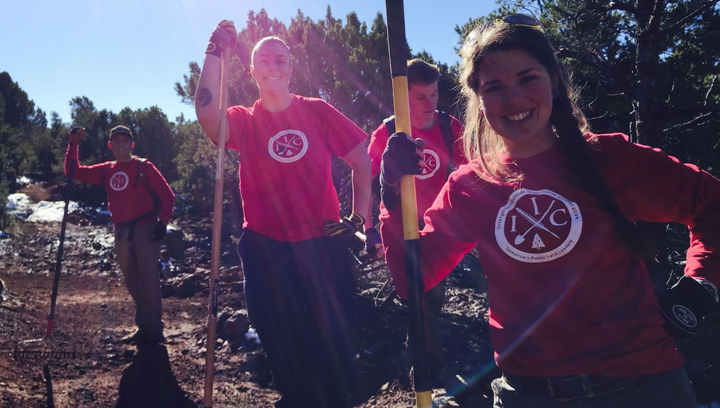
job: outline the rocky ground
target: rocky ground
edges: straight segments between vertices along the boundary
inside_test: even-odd
[[[115,261],[111,227],[107,219],[79,211],[69,215],[52,341],[44,340],[61,223],[20,222],[10,237],[0,239],[0,297],[0,407],[92,407],[201,407],[203,397],[210,248],[210,221],[177,219],[185,250],[175,254],[178,242],[169,242],[161,268],[166,345],[140,349],[119,343],[120,338],[133,330],[133,305]],[[413,407],[414,395],[404,370],[403,355],[407,310],[396,300],[385,301],[390,292],[389,275],[383,263],[358,262],[356,300],[358,323],[357,363],[361,380],[354,397],[355,407]],[[485,281],[470,258],[448,283],[448,301],[443,311],[442,329],[449,370],[437,381],[434,399],[438,407],[486,408],[492,402],[486,385],[496,374],[487,337]],[[241,270],[234,247],[236,239],[230,235],[222,249],[219,335],[216,352],[213,405],[219,407],[269,407],[278,398],[262,348],[248,335]],[[693,341],[679,344],[688,358],[688,367],[699,399],[706,406],[720,407],[720,324],[715,320],[712,327]],[[57,188],[39,183],[23,188],[32,202],[61,199]],[[459,377],[472,383],[465,387]],[[33,343],[22,343],[32,339],[41,339]]]

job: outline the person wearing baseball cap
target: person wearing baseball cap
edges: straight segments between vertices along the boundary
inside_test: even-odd
[[[130,294],[136,305],[135,321],[137,328],[134,332],[122,338],[120,342],[140,346],[164,343],[160,285],[157,267],[160,250],[160,242],[165,237],[167,225],[171,217],[174,205],[174,193],[162,175],[150,161],[133,156],[132,151],[135,146],[132,131],[126,126],[120,125],[112,128],[109,133],[108,147],[113,153],[115,160],[89,166],[80,165],[78,159],[79,143],[85,132],[83,127],[75,127],[67,134],[70,141],[65,158],[65,175],[74,167],[74,179],[100,185],[106,189],[111,219],[114,224],[115,246],[119,266]]]

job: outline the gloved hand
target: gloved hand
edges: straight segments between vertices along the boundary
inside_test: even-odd
[[[216,27],[211,36],[205,53],[220,57],[223,52],[234,49],[237,39],[237,33],[233,23],[223,19]]]
[[[689,276],[683,276],[673,287],[660,294],[658,301],[660,305],[660,309],[667,322],[668,331],[674,338],[689,338],[696,334],[699,325],[705,315],[720,310],[720,303],[716,300],[717,294],[716,287],[714,296],[698,281]],[[715,287],[707,281],[711,290]]]
[[[344,218],[339,221],[332,221],[328,220],[324,221],[324,229],[326,234],[330,236],[337,236],[349,234],[353,234],[358,231],[362,232],[365,220],[362,216],[353,212],[350,216]]]
[[[423,158],[422,152],[426,143],[421,139],[411,140],[405,133],[399,132],[393,134],[389,139],[385,150],[382,155],[380,179],[381,189],[381,199],[385,207],[389,210],[395,209],[399,201],[399,191],[396,184],[403,176],[410,174],[422,174]]]
[[[154,228],[152,233],[154,241],[161,241],[165,238],[167,231],[167,226],[166,224],[162,222],[158,222],[156,226]]]
[[[384,250],[382,244],[382,240],[380,235],[375,228],[367,228],[366,233],[365,250],[370,256],[375,257],[381,259],[384,257]]]
[[[73,127],[68,133],[67,135],[71,142],[76,143],[80,141],[85,132],[85,128],[81,127]]]

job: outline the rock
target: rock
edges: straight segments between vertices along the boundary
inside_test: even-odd
[[[193,277],[195,275],[182,275],[175,278],[174,289],[177,296],[181,298],[185,297],[189,297],[194,295],[196,291],[196,286]]]
[[[161,296],[164,298],[170,297],[176,295],[175,286],[173,282],[165,282],[161,284]]]
[[[240,266],[236,266],[221,270],[219,275],[219,280],[222,282],[242,282],[244,279]]]
[[[230,288],[232,292],[239,293],[244,292],[244,282],[233,282],[231,283],[230,284]]]
[[[182,230],[175,226],[169,225],[167,230],[167,234],[164,241],[167,246],[167,252],[170,257],[177,259],[183,259],[185,255],[186,244],[184,234]]]
[[[245,334],[249,328],[249,321],[246,310],[238,310],[231,315],[223,325],[223,332],[225,336],[225,339],[233,345],[238,345],[242,343]]]
[[[218,316],[217,321],[217,332],[218,336],[219,336],[224,333],[224,325],[227,320],[233,315],[234,311],[233,309],[227,307],[222,310]]]

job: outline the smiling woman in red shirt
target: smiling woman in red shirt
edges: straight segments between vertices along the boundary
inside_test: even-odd
[[[669,330],[693,333],[703,315],[719,309],[717,287],[720,282],[720,180],[692,165],[683,163],[657,149],[631,143],[624,134],[590,134],[585,118],[573,101],[573,91],[540,24],[533,16],[514,14],[477,28],[468,35],[461,52],[463,58],[461,81],[466,99],[464,144],[471,161],[453,173],[424,217],[426,225],[420,236],[422,269],[426,291],[442,280],[468,251],[476,247],[488,284],[490,336],[502,377],[493,382],[496,407],[690,408],[698,406]],[[685,275],[658,305],[643,259],[654,256],[652,246],[631,220],[684,223],[690,229]],[[392,136],[383,155],[381,177],[386,205],[397,197],[395,183],[404,174],[420,174],[422,161],[415,143],[402,134]]]

